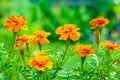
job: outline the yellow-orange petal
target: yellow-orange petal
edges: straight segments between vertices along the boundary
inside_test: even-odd
[[[28,30],[28,27],[25,25],[24,27],[23,25],[21,29],[24,30]]]
[[[47,64],[47,68],[50,69],[52,69],[53,65],[53,64],[50,60]]]
[[[47,44],[45,43],[49,43],[49,40],[46,38],[41,38],[40,40],[39,38],[39,43],[42,45]]]
[[[61,34],[61,37],[60,35],[59,40],[65,40],[66,41],[69,37],[69,33],[65,33],[67,34]]]
[[[63,27],[58,27],[55,32],[57,34],[61,34],[61,32],[63,29]]]
[[[77,41],[79,39],[80,35],[80,34],[81,33],[78,32],[70,34],[70,39],[74,41]]]

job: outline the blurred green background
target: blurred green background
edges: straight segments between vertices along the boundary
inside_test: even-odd
[[[118,0],[104,0],[106,1],[100,0],[0,0],[0,42],[3,42],[8,45],[9,45],[13,44],[11,43],[13,39],[13,33],[6,30],[3,25],[6,20],[7,20],[9,16],[13,15],[17,15],[24,16],[27,18],[27,26],[29,27],[29,31],[21,31],[18,35],[26,34],[30,35],[34,33],[36,31],[40,29],[43,29],[47,31],[52,33],[53,34],[49,37],[50,41],[57,41],[58,39],[58,35],[55,34],[55,29],[59,26],[61,26],[65,24],[75,24],[76,26],[81,28],[80,32],[81,34],[80,40],[78,40],[82,43],[92,43],[96,42],[92,39],[94,38],[93,32],[94,31],[90,30],[90,25],[89,23],[91,19],[99,17],[104,17],[109,19],[111,21],[103,31],[104,36],[104,39],[111,39],[115,40],[119,42],[120,20],[119,13],[120,15],[120,1]],[[112,39],[111,37],[112,35]]]

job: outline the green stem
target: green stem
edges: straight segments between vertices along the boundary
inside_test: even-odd
[[[29,58],[31,53],[30,52],[29,43],[26,43],[27,50],[29,54]]]
[[[110,50],[108,48],[108,55],[110,58]]]
[[[59,71],[60,67],[58,63],[56,63],[57,65],[57,69],[55,73],[54,73],[52,78],[55,78],[57,72]]]
[[[67,56],[62,65],[64,65],[64,64],[71,55],[69,53],[68,58]]]
[[[102,31],[102,27],[98,27],[100,28],[98,29],[101,34]]]
[[[42,50],[42,46],[38,41],[39,50],[41,51]]]
[[[14,45],[16,42],[17,32],[14,32],[14,36],[13,45],[12,45],[14,49]]]
[[[103,41],[102,34],[102,27],[100,27],[99,30],[100,35],[99,38],[100,36],[100,41],[98,42],[102,42]]]
[[[85,59],[86,59],[86,55],[85,57],[81,57],[81,65],[82,71],[84,68],[83,67]]]
[[[13,72],[10,72],[10,76],[9,76],[8,80],[12,80],[11,79]]]
[[[39,75],[39,80],[44,80],[44,76],[42,74],[43,72],[42,71],[38,71],[38,72],[40,76]]]
[[[24,50],[22,48],[20,51],[20,54],[22,58],[24,65],[27,65],[25,63],[24,54]]]
[[[68,47],[69,49],[70,40],[69,38],[66,42],[66,47],[62,60],[62,65],[61,63],[62,67],[66,61],[65,58],[65,57],[67,53]]]
[[[95,42],[96,40],[97,49],[99,47],[100,35],[99,31],[95,31],[94,33],[95,37]]]
[[[67,53],[68,48],[69,48],[70,41],[69,37],[68,40],[66,42],[66,49],[65,49],[63,57],[60,65],[63,66],[67,59],[65,59],[65,57]],[[57,69],[53,75],[53,78],[55,78],[55,76],[59,70],[60,68],[59,64],[57,62]]]

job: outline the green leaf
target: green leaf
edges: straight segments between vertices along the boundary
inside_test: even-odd
[[[20,80],[25,80],[25,78],[22,73],[18,73],[18,76]]]
[[[98,58],[95,54],[91,56],[87,56],[84,64],[84,68],[88,71],[91,71],[91,69],[95,69],[98,64]]]

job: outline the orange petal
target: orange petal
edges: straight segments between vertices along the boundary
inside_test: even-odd
[[[80,35],[80,33],[79,32],[75,32],[77,33],[70,34],[70,39],[74,41],[77,41],[79,39]]]

